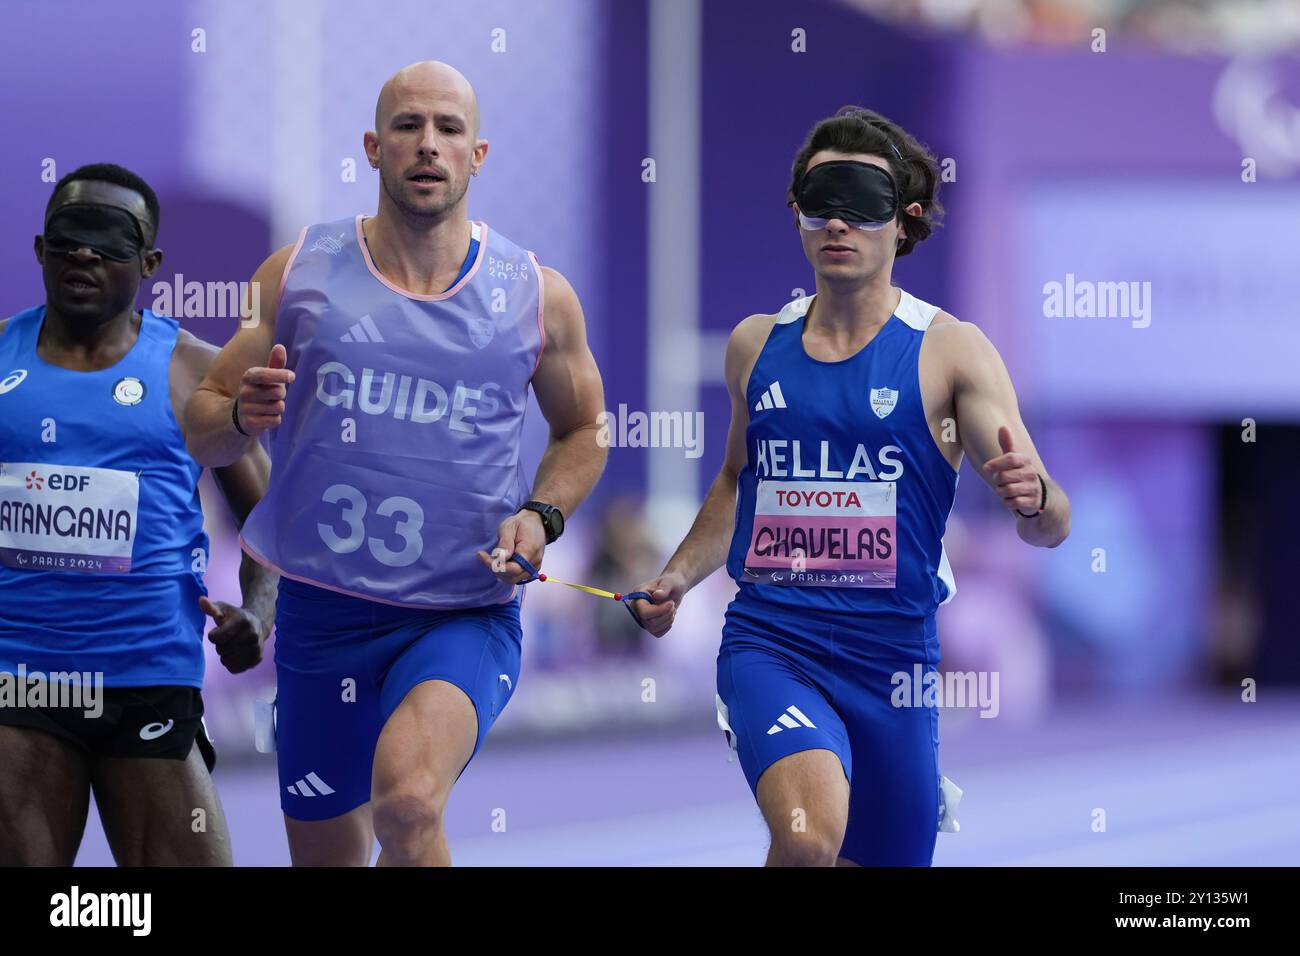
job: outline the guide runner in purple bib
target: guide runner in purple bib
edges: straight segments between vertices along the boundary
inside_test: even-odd
[[[269,491],[244,527],[244,548],[283,575],[276,636],[278,699],[273,712],[282,805],[294,863],[366,864],[377,835],[383,864],[436,864],[450,862],[440,818],[452,786],[516,689],[519,674],[521,581],[529,575],[508,557],[517,552],[534,567],[601,474],[606,454],[596,440],[603,396],[576,295],[561,274],[540,265],[533,253],[466,215],[468,182],[485,165],[488,143],[479,136],[478,105],[467,79],[446,64],[426,61],[401,70],[385,84],[376,106],[376,129],[365,136],[368,158],[380,172],[379,213],[314,225],[264,263],[255,278],[273,305],[232,339],[188,411],[197,436],[190,444],[200,461],[223,462],[265,431],[274,463]],[[520,436],[530,387],[550,427],[551,440],[531,487],[520,458]]]

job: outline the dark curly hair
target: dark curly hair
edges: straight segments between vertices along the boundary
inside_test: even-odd
[[[793,205],[797,191],[813,155],[825,149],[841,153],[861,153],[878,155],[886,159],[898,185],[902,208],[916,201],[923,209],[919,216],[911,216],[900,207],[899,214],[906,236],[898,245],[896,256],[907,255],[917,243],[925,239],[941,224],[943,208],[937,197],[940,179],[937,160],[928,148],[899,126],[880,114],[859,106],[845,106],[813,127],[794,160],[790,186],[787,193],[787,206]]]

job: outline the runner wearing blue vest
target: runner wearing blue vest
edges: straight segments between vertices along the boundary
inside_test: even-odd
[[[816,272],[815,295],[795,300],[778,313],[748,316],[731,334],[724,365],[733,410],[724,463],[690,532],[657,579],[641,586],[657,600],[633,604],[653,634],[668,631],[684,594],[724,563],[739,590],[727,610],[717,668],[719,722],[732,742],[770,830],[769,865],[929,865],[944,809],[938,759],[938,715],[929,695],[898,694],[902,682],[935,678],[939,654],[934,611],[957,590],[942,544],[964,451],[1015,518],[1020,538],[1035,546],[1056,547],[1069,533],[1069,501],[1047,474],[1020,417],[1012,384],[997,352],[977,326],[965,323],[891,285],[892,263],[928,236],[939,210],[935,159],[907,132],[872,111],[848,108],[815,126],[795,161],[788,199],[806,256]]]
[[[242,607],[209,601],[203,579],[209,553],[197,486],[201,468],[188,453],[180,424],[186,403],[218,351],[163,316],[133,308],[140,283],[160,267],[158,199],[147,183],[121,166],[100,163],[73,171],[56,184],[36,246],[47,301],[0,324],[0,864],[72,865],[81,841],[92,787],[113,856],[121,865],[230,865],[231,849],[227,826],[209,774],[215,756],[202,728],[205,612],[219,623],[210,635],[226,668],[237,673],[257,664],[274,615],[275,576],[247,558],[241,566]],[[241,522],[265,490],[269,463],[259,446],[251,445],[214,474],[236,519]]]
[[[269,491],[243,528],[244,549],[283,576],[276,626],[277,695],[275,725],[282,808],[294,864],[366,865],[378,836],[381,866],[450,863],[441,819],[451,788],[518,686],[523,568],[504,559],[517,552],[534,566],[599,478],[607,454],[597,441],[604,394],[576,295],[564,278],[498,232],[467,218],[467,189],[487,157],[474,91],[464,76],[443,63],[423,62],[400,70],[381,90],[365,150],[381,181],[378,214],[308,226],[295,244],[273,254],[254,276],[272,306],[228,343],[189,406],[190,448],[203,463],[220,464],[241,455],[257,435],[270,430],[273,469]],[[552,433],[531,489],[520,458],[520,435],[530,385]]]

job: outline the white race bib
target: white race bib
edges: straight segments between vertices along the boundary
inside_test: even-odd
[[[752,537],[744,563],[745,578],[759,583],[789,586],[822,586],[867,588],[894,588],[897,576],[896,533],[896,482],[873,481],[758,481]]]
[[[129,573],[137,524],[139,475],[119,470],[26,462],[0,462],[0,564],[20,570],[74,571],[92,573]]]

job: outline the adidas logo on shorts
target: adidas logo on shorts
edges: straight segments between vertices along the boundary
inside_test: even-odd
[[[310,772],[302,779],[286,788],[290,794],[305,797],[314,797],[318,795],[327,795],[335,793],[315,772]]]
[[[796,729],[801,726],[815,729],[815,725],[795,706],[791,705],[767,731],[768,736],[777,733],[785,729]]]

